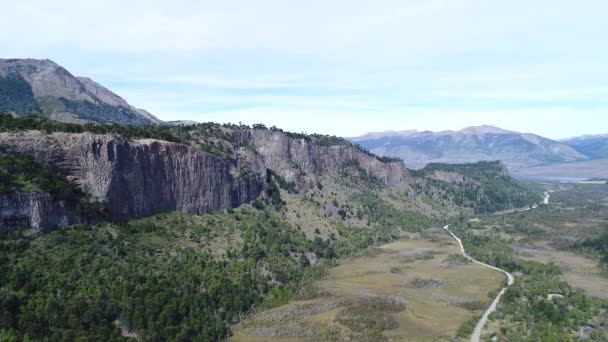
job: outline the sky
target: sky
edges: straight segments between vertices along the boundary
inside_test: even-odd
[[[144,108],[164,120],[191,120],[275,125],[291,131],[349,136],[388,130],[446,130],[488,124],[512,130],[537,133],[554,139],[586,134],[608,133],[608,0],[509,0],[369,0],[295,1],[291,0],[153,1],[127,1],[26,0],[4,2],[0,16],[0,58],[50,58],[76,75],[91,77],[139,108]]]

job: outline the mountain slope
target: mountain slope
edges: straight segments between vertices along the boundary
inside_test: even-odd
[[[586,154],[596,159],[608,158],[608,134],[601,135],[587,135],[561,140],[561,142],[574,148],[581,152]]]
[[[420,168],[429,163],[464,163],[484,161],[500,160],[508,166],[511,171],[538,165],[589,160],[588,156],[565,144],[532,134],[509,131],[490,126],[467,127],[461,131],[423,132],[413,131],[373,133],[350,139],[372,152],[381,155],[402,158],[409,167]]]
[[[67,122],[80,122],[112,123],[127,125],[138,125],[159,124],[163,122],[144,110],[133,107],[120,97],[92,80],[84,77],[75,77],[64,68],[49,60],[23,59],[0,59],[0,114],[27,115],[34,114],[43,115],[52,119]]]
[[[440,196],[460,206],[473,208],[475,213],[481,214],[495,212],[507,207],[516,208],[526,207],[537,200],[536,194],[531,193],[522,185],[514,183],[505,167],[499,162],[478,162],[470,164],[430,164],[421,170],[413,171],[414,175],[425,178],[432,187],[428,186],[423,190],[431,197],[436,197]]]

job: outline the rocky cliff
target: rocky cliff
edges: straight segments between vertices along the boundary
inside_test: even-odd
[[[395,186],[408,183],[411,177],[404,163],[400,161],[390,162],[383,162],[347,143],[325,146],[313,140],[302,138],[290,138],[285,133],[266,130],[247,130],[234,132],[235,140],[243,144],[253,145],[262,157],[267,167],[288,180],[296,182],[305,188],[315,181],[318,176],[330,173],[338,173],[345,163],[353,163],[369,174],[375,177],[388,186]]]
[[[187,145],[151,139],[128,139],[114,134],[105,134],[26,131],[0,133],[0,152],[7,154],[25,154],[33,156],[36,162],[51,167],[105,207],[111,220],[118,221],[170,211],[180,211],[191,214],[199,214],[237,207],[258,197],[265,186],[267,169],[297,183],[300,191],[306,191],[314,187],[319,177],[329,174],[338,174],[343,164],[354,164],[389,187],[407,183],[411,176],[402,162],[383,162],[347,143],[325,146],[314,140],[291,138],[285,133],[262,130],[247,129],[242,130],[227,130],[233,153],[230,158],[223,158],[198,150],[196,145]],[[58,206],[50,199],[45,202],[33,195],[19,194],[13,200],[5,196],[3,208],[11,208],[11,202],[16,209],[2,210],[2,217],[13,226],[23,225],[41,228],[56,225],[60,226],[79,221],[69,214],[69,209]],[[49,217],[49,220],[35,218],[36,215]],[[39,210],[27,210],[35,207],[44,208]]]
[[[38,230],[54,227],[63,227],[80,222],[80,218],[75,215],[63,202],[54,200],[52,196],[48,193],[34,192],[36,193],[0,195],[0,232],[10,230],[21,227],[31,227]]]
[[[51,168],[53,172],[73,183],[86,197],[85,210],[91,198],[102,210],[108,220],[119,221],[171,211],[179,211],[189,214],[199,214],[234,208],[263,196],[270,198],[277,195],[275,181],[284,189],[311,198],[328,181],[341,193],[340,202],[349,201],[352,194],[387,189],[393,189],[393,197],[400,195],[406,208],[419,208],[423,200],[419,197],[426,195],[439,202],[474,209],[479,212],[489,212],[517,207],[536,201],[537,195],[513,182],[505,168],[499,162],[485,162],[461,165],[433,164],[420,171],[409,171],[402,161],[382,159],[344,140],[333,137],[295,134],[266,129],[252,129],[245,126],[223,126],[215,124],[204,124],[196,126],[158,126],[161,134],[147,136],[167,136],[180,143],[154,139],[129,138],[115,134],[67,133],[60,130],[82,129],[82,126],[45,126],[61,131],[16,130],[0,133],[0,155],[30,155],[36,163]],[[4,230],[26,226],[41,229],[86,221],[78,212],[80,207],[72,208],[53,198],[18,192],[14,195],[3,194],[0,214]],[[336,211],[342,209],[345,218],[349,215],[345,210],[334,205]],[[333,212],[331,207],[323,207],[326,212]]]
[[[56,133],[48,134],[37,131],[27,131],[15,133],[0,133],[0,150],[4,153],[30,154],[39,164],[52,166],[57,172],[78,184],[83,191],[106,205],[111,219],[117,221],[169,211],[180,211],[192,214],[197,214],[235,207],[256,198],[262,190],[264,179],[264,170],[249,162],[245,166],[240,159],[226,160],[195,150],[189,146],[155,140],[130,140],[114,135],[107,135]]]

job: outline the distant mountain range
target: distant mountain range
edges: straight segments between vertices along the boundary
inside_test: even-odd
[[[589,162],[608,157],[608,135],[576,137],[560,141],[552,140],[535,134],[510,131],[492,126],[476,126],[457,131],[444,131],[438,132],[409,130],[397,132],[393,131],[368,134],[349,139],[378,155],[402,158],[410,168],[421,168],[430,163],[463,163],[490,160],[500,160],[505,163],[511,172],[525,176],[530,171],[552,165],[554,171],[565,164],[569,167],[568,177],[598,177],[608,172],[604,170],[592,170],[594,165],[606,165],[602,163],[593,163]],[[559,171],[553,175],[559,175]]]
[[[601,135],[586,135],[562,140],[560,141],[568,145],[589,156],[594,159],[599,159],[608,158],[608,134]]]
[[[81,123],[89,122],[102,123],[113,123],[127,125],[139,125],[162,124],[163,122],[145,110],[133,107],[123,99],[106,88],[87,77],[78,77],[74,76],[64,68],[50,60],[24,59],[0,59],[0,114],[12,114],[18,116],[35,114],[43,116],[59,121]]]

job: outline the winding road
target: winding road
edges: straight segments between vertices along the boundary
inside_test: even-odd
[[[504,270],[477,260],[468,255],[465,250],[461,239],[456,236],[449,228],[449,224],[443,228],[458,242],[462,255],[474,263],[499,271],[507,276],[507,286],[504,287],[493,301],[488,309],[486,310],[476,326],[471,337],[471,342],[479,342],[480,340],[483,329],[487,323],[489,317],[496,309],[501,298],[514,281],[513,275]],[[543,204],[549,204],[550,192],[546,191],[544,194]],[[524,211],[537,208],[538,204],[531,207],[514,210],[517,211]]]

